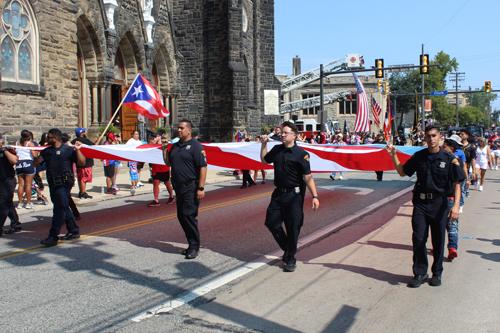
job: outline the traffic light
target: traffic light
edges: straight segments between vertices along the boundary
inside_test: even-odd
[[[420,66],[424,66],[422,67],[420,67],[420,74],[429,74],[429,66],[428,68],[429,62],[429,55],[427,54],[422,54],[424,55],[420,55]]]
[[[384,78],[384,70],[381,68],[384,68],[384,60],[382,59],[376,59],[375,62],[375,66],[377,69],[375,72],[376,75],[374,76],[377,78]]]
[[[378,92],[382,91],[382,80],[378,79],[380,80],[377,80],[377,90]]]
[[[385,82],[385,92],[388,96],[389,92],[389,82]]]
[[[485,81],[484,89],[484,93],[487,94],[491,94],[491,81]]]

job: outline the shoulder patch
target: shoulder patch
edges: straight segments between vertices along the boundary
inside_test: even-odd
[[[460,166],[460,164],[457,159],[458,158],[454,158],[452,161],[452,165],[453,164]]]
[[[206,157],[206,153],[204,149],[203,151],[202,149],[201,154]]]
[[[306,154],[304,157],[304,158],[308,163],[310,159],[309,157],[309,154]]]

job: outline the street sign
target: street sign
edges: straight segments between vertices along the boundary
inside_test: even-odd
[[[432,96],[446,96],[448,93],[448,91],[431,91],[430,94]]]

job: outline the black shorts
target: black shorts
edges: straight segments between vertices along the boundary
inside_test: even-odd
[[[145,163],[143,162],[138,162],[137,169],[140,170],[143,168]]]
[[[158,180],[164,182],[168,182],[170,178],[170,172],[168,171],[166,172],[158,172],[152,176],[153,180]]]
[[[111,165],[104,166],[104,173],[105,177],[109,177],[110,178],[114,177],[115,171],[115,164],[111,164]]]

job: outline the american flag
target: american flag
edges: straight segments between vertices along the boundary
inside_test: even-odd
[[[390,139],[389,138],[391,131],[392,114],[390,103],[390,99],[388,97],[387,102],[387,109],[385,114],[384,125],[383,132],[384,130],[385,140],[387,141]]]
[[[365,90],[363,84],[359,80],[356,74],[354,72],[353,74],[356,84],[358,97],[357,110],[357,114],[355,124],[354,132],[370,132],[369,114],[369,110],[367,98]]]
[[[127,106],[147,118],[156,119],[169,116],[169,111],[164,107],[160,96],[153,87],[149,81],[144,78],[141,74],[137,74],[137,75],[122,101],[123,105]]]
[[[372,114],[374,121],[376,125],[380,125],[380,117],[379,117],[382,110],[381,109],[380,105],[376,101],[374,97],[372,97],[373,101],[372,110]]]

